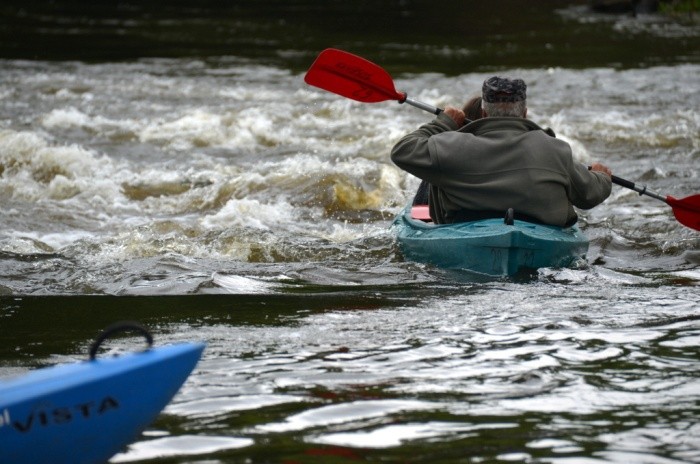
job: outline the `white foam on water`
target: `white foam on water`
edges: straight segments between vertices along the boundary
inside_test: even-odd
[[[71,230],[71,231],[60,233],[51,233],[43,234],[30,231],[22,233],[17,232],[13,232],[9,234],[13,239],[10,243],[3,244],[1,248],[6,251],[37,253],[35,252],[58,251],[72,244],[81,240],[88,240],[93,238],[97,235],[93,232],[81,230]],[[33,244],[29,247],[23,247],[22,244]]]
[[[165,145],[169,148],[179,151],[187,151],[199,146],[227,146],[227,142],[232,138],[230,128],[226,126],[221,115],[216,114],[199,109],[194,109],[174,119],[148,121],[145,127],[139,131],[139,141]],[[234,142],[242,143],[246,141],[244,137],[239,137]]]
[[[205,229],[220,229],[236,227],[268,230],[276,227],[280,222],[286,223],[294,220],[296,210],[292,206],[287,203],[263,204],[259,200],[245,199],[231,199],[216,213],[203,216],[200,223]]]
[[[91,182],[95,179],[108,179],[114,172],[116,167],[110,158],[77,145],[53,146],[34,132],[0,131],[0,161],[5,167],[0,184],[3,189],[11,191],[12,196],[30,200],[49,198],[62,200],[84,193],[88,195],[109,198],[119,191],[118,185],[112,181],[103,181]]]

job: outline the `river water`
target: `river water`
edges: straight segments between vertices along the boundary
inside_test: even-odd
[[[604,161],[620,176],[679,199],[699,192],[700,182],[700,55],[697,22],[651,15],[637,18],[588,14],[584,3],[540,2],[514,13],[513,2],[488,3],[523,20],[509,29],[488,7],[475,5],[472,16],[451,5],[438,15],[424,2],[390,2],[394,12],[359,1],[354,9],[335,1],[322,8],[309,2],[273,2],[267,9],[245,1],[221,11],[177,3],[161,10],[72,10],[66,1],[61,11],[5,6],[0,88],[0,378],[38,367],[83,359],[98,330],[120,319],[138,320],[152,328],[157,345],[185,341],[206,341],[205,356],[173,402],[139,440],[111,461],[187,463],[417,462],[677,463],[700,462],[700,234],[679,224],[666,204],[617,186],[604,205],[580,213],[582,230],[592,241],[586,264],[576,269],[547,269],[513,279],[487,279],[404,261],[393,240],[390,222],[412,196],[419,182],[391,164],[388,151],[400,137],[431,118],[428,113],[392,102],[361,104],[303,84],[303,74],[320,50],[329,46],[346,49],[387,67],[400,90],[433,106],[460,105],[493,73],[519,75],[528,83],[529,117],[569,141],[579,162]],[[140,349],[139,339],[113,340],[112,352]]]

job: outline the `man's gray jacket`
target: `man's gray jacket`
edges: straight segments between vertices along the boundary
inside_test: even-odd
[[[562,226],[575,223],[577,219],[573,206],[583,209],[589,209],[603,202],[611,193],[611,179],[603,173],[589,171],[583,164],[574,161],[570,146],[564,141],[554,138],[533,122],[523,118],[484,118],[470,123],[457,130],[456,123],[442,112],[436,119],[402,138],[393,148],[390,158],[398,167],[432,184],[430,206],[432,218],[439,223],[451,223],[471,211],[491,211],[504,214],[508,208],[513,208],[517,214],[525,215],[547,224]]]

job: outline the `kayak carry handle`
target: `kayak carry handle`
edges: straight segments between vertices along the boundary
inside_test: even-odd
[[[513,208],[508,208],[505,215],[504,220],[504,224],[509,225],[514,225],[514,216],[515,216]]]
[[[153,344],[153,336],[147,328],[138,322],[130,321],[121,321],[111,325],[104,329],[92,344],[89,353],[89,358],[91,361],[95,359],[98,350],[103,342],[108,338],[117,333],[122,332],[133,331],[140,332],[145,337],[149,349]]]

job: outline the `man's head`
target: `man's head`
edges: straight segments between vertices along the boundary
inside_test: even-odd
[[[526,83],[521,79],[511,79],[497,76],[493,76],[485,80],[482,87],[482,108],[484,116],[495,117],[525,117],[527,112],[526,101]]]

